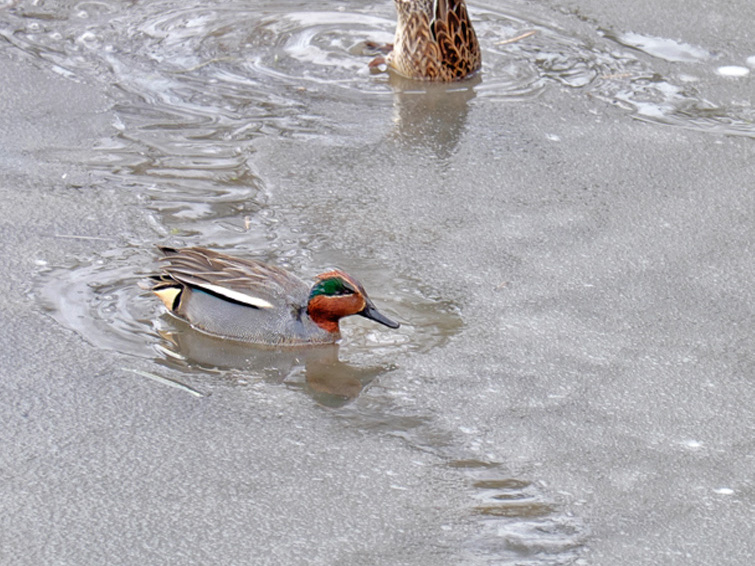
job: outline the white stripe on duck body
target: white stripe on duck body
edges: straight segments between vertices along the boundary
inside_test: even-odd
[[[392,328],[398,328],[399,324],[380,313],[369,298],[364,288],[355,278],[340,270],[336,269],[318,275],[312,287],[282,268],[255,260],[238,258],[199,247],[176,249],[162,246],[162,274],[154,276],[152,290],[162,301],[171,313],[185,320],[198,329],[216,336],[252,343],[274,345],[325,344],[336,342],[340,337],[339,320],[344,317],[358,314]]]
[[[395,0],[398,18],[394,42],[392,50],[385,58],[384,62],[399,74],[412,79],[447,82],[464,79],[481,68],[481,56],[479,44],[468,13],[464,0]],[[379,58],[373,62],[373,66],[383,61]]]

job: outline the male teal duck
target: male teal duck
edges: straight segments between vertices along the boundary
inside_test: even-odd
[[[154,283],[151,289],[162,301],[170,312],[208,334],[251,343],[277,345],[322,344],[335,343],[340,337],[339,320],[344,317],[357,314],[392,328],[398,328],[399,324],[380,313],[366,294],[363,286],[353,277],[340,270],[332,270],[318,275],[312,287],[284,269],[257,261],[237,258],[199,247],[177,249],[159,247],[164,255],[162,273],[152,277]]]
[[[394,42],[392,49],[385,58],[379,57],[370,63],[371,68],[384,63],[401,75],[413,79],[433,81],[454,81],[463,79],[481,68],[481,55],[478,41],[467,11],[464,0],[395,0],[398,18]]]

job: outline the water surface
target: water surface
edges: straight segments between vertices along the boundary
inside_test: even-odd
[[[305,2],[99,2],[20,3],[4,10],[0,33],[8,47],[72,80],[97,83],[112,97],[112,128],[92,149],[87,162],[99,184],[121,194],[121,202],[149,218],[150,233],[114,234],[109,249],[40,268],[33,291],[37,307],[97,349],[121,354],[128,379],[143,380],[146,371],[157,389],[170,380],[204,396],[231,389],[247,400],[285,406],[285,392],[295,392],[324,410],[318,418],[358,434],[405,443],[418,459],[431,458],[449,485],[438,486],[438,499],[464,501],[441,529],[463,539],[461,546],[442,547],[444,559],[474,564],[567,564],[582,559],[590,534],[583,499],[544,480],[538,449],[553,431],[539,431],[538,422],[563,414],[567,427],[575,405],[595,402],[581,395],[591,378],[613,383],[637,348],[630,337],[599,324],[622,326],[624,318],[589,314],[594,304],[579,294],[601,281],[594,266],[565,286],[551,260],[588,247],[625,220],[614,217],[618,198],[602,187],[584,187],[580,193],[559,187],[565,175],[558,158],[556,126],[532,139],[511,135],[508,123],[485,121],[497,112],[516,114],[563,96],[589,107],[594,116],[645,120],[651,127],[753,138],[752,107],[733,100],[710,102],[704,90],[720,63],[705,46],[594,27],[588,35],[572,34],[551,14],[536,13],[517,2],[477,3],[470,9],[483,47],[484,68],[478,77],[455,85],[426,85],[369,72],[365,41],[390,42],[395,20],[391,2],[335,2],[321,8]],[[356,320],[344,321],[344,342],[336,348],[280,353],[217,342],[164,314],[161,304],[138,284],[156,270],[154,244],[203,245],[282,265],[307,278],[335,264],[358,276],[379,306],[403,323],[397,332]],[[538,286],[529,296],[519,270],[535,262],[568,299],[565,305]],[[508,156],[520,149],[558,182],[523,183]],[[501,413],[483,415],[474,408],[494,398]],[[629,473],[609,481],[631,487],[643,481]],[[581,128],[556,111],[553,122]],[[599,410],[620,411],[609,396]],[[463,397],[466,408],[447,401]],[[601,470],[589,475],[599,484]]]

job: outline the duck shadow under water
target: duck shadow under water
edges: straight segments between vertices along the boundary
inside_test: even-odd
[[[251,378],[260,378],[270,383],[284,384],[302,390],[320,404],[329,407],[340,407],[356,399],[365,387],[377,377],[394,369],[391,365],[362,367],[349,364],[339,360],[339,344],[277,348],[247,343],[216,337],[199,331],[183,321],[171,318],[170,328],[159,330],[160,342],[155,347],[161,355],[156,362],[175,369],[184,370],[188,367],[200,370],[211,371],[225,379],[237,380],[239,371]]]
[[[423,147],[431,151],[437,158],[446,159],[454,153],[465,131],[470,101],[476,96],[475,87],[481,83],[481,77],[477,75],[455,83],[437,83],[425,82],[408,79],[390,72],[389,81],[394,92],[393,119],[393,128],[390,137],[404,147],[414,149]]]

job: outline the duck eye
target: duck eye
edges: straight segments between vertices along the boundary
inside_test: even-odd
[[[341,281],[341,285],[336,289],[335,295],[350,295],[355,293],[355,290],[346,284],[342,282]]]

